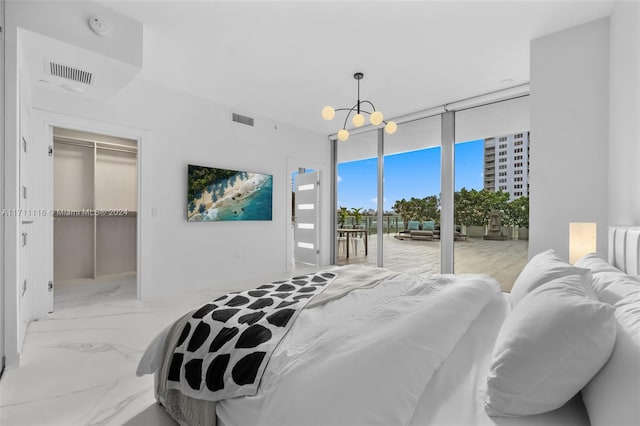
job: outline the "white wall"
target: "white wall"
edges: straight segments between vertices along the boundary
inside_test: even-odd
[[[606,254],[608,217],[608,158],[609,116],[608,99],[609,77],[609,19],[605,18],[534,40],[531,44],[531,113],[530,226],[529,257],[549,248],[555,249],[561,257],[568,259],[569,222],[596,222],[598,227],[597,250]]]
[[[92,1],[9,0],[7,4],[13,19],[19,19],[20,28],[28,29],[76,46],[138,67],[142,66],[142,54],[143,48],[142,37],[143,27],[141,23],[104,7]],[[109,36],[105,38],[95,36],[90,30],[88,24],[89,18],[99,16],[111,29]]]
[[[614,225],[640,225],[640,76],[640,2],[616,2],[610,21],[610,81],[609,176],[609,224]]]
[[[292,157],[330,171],[330,147],[326,135],[317,134],[264,117],[255,116],[255,127],[248,127],[231,121],[232,111],[252,116],[251,111],[233,111],[225,106],[141,80],[137,78],[109,101],[86,99],[81,96],[40,87],[34,89],[31,98],[33,139],[31,144],[38,153],[39,171],[48,168],[46,150],[51,141],[50,125],[77,124],[77,129],[137,139],[139,143],[142,188],[139,215],[141,222],[140,257],[141,295],[146,298],[163,296],[193,288],[212,287],[223,289],[245,288],[279,276],[290,267],[287,257],[287,237],[290,226],[287,216],[290,187],[287,160]],[[188,163],[267,173],[274,176],[273,220],[265,222],[186,223],[187,167]],[[20,24],[19,9],[12,7],[6,34],[6,100],[13,108],[7,108],[6,145],[4,167],[4,208],[16,208],[18,197],[17,178],[19,129],[18,124],[18,69],[20,52],[17,28]],[[5,318],[7,365],[15,368],[19,359],[21,330],[17,324],[20,316],[15,285],[5,288]],[[4,282],[16,284],[19,265],[17,253],[19,229],[17,217],[4,217]],[[38,284],[33,287],[33,317],[38,318],[48,314],[49,295],[46,289],[46,277],[49,267],[41,264],[44,274],[36,273]],[[322,264],[329,264],[329,226],[321,236]],[[326,193],[321,215],[331,217],[331,210]],[[52,208],[52,198],[44,195],[39,197],[44,205],[34,208]],[[37,247],[52,247],[52,241],[41,235]],[[51,182],[39,180],[39,189],[52,187]],[[329,188],[329,173],[324,173],[324,187]]]
[[[141,247],[148,273],[144,275],[143,296],[147,297],[178,292],[184,289],[211,286],[225,289],[245,287],[260,283],[255,281],[284,272],[286,268],[287,193],[290,189],[286,158],[293,157],[322,164],[329,170],[329,143],[326,136],[312,133],[263,117],[255,117],[255,128],[231,122],[232,110],[204,99],[182,93],[137,79],[109,103],[100,103],[43,89],[34,90],[34,108],[146,130],[152,135],[151,146],[141,146],[142,189],[150,210],[141,209],[139,213],[148,225]],[[242,222],[186,223],[187,164],[194,164],[267,173],[274,175],[273,222]],[[323,214],[329,216],[330,207],[325,202]],[[328,247],[328,232],[325,232],[323,246]]]

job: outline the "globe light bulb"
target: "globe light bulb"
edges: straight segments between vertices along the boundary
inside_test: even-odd
[[[335,115],[335,111],[333,107],[329,106],[325,106],[322,110],[322,116],[325,120],[329,120],[333,119]]]
[[[389,121],[386,125],[385,128],[385,132],[388,134],[393,134],[396,132],[397,128],[397,124],[393,121]]]
[[[383,119],[383,114],[379,111],[374,111],[370,116],[370,123],[375,126],[379,125],[382,123]]]
[[[365,117],[361,114],[357,113],[352,119],[352,122],[355,127],[360,127],[364,125],[365,121]]]
[[[346,141],[349,137],[349,132],[345,129],[341,129],[337,134],[339,140],[342,141]]]

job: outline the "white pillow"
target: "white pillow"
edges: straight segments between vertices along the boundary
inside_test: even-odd
[[[549,249],[533,257],[525,266],[517,278],[511,290],[511,297],[512,306],[516,306],[526,295],[536,288],[552,280],[562,277],[575,274],[584,275],[590,274],[589,269],[580,268],[570,265],[557,256],[553,250]]]
[[[581,268],[591,269],[593,278],[592,282],[592,286],[596,294],[599,295],[612,283],[619,278],[626,275],[624,272],[605,261],[598,253],[590,253],[580,258],[574,265]]]
[[[634,294],[640,294],[640,278],[636,276],[622,275],[612,282],[603,290],[598,295],[598,299],[606,303],[613,305],[628,296]]]
[[[614,304],[618,328],[615,345],[611,357],[601,370],[583,390],[582,395],[592,426],[629,425],[640,425],[640,402],[637,397],[640,393],[640,293],[634,291]]]
[[[622,273],[622,271],[617,268],[609,263],[598,253],[593,252],[585,255],[576,261],[574,265],[582,268],[586,268],[591,269],[593,273],[598,273],[611,271],[612,272],[617,272]]]
[[[584,273],[556,279],[535,289],[520,301],[504,322],[495,343],[487,384],[485,410],[489,415],[508,416],[533,415],[553,410],[562,406],[581,390],[600,369],[610,356],[615,341],[616,327],[613,307],[591,297],[588,290],[590,283]]]

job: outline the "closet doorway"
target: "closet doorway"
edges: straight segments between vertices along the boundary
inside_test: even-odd
[[[137,141],[87,132],[53,127],[53,267],[54,289],[68,293],[72,288],[83,289],[82,294],[93,291],[103,291],[122,288],[136,298],[137,238],[137,176],[138,152]]]

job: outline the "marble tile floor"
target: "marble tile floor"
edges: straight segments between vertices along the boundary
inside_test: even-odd
[[[226,292],[220,289],[194,291],[164,300],[140,301],[136,299],[135,277],[127,277],[107,282],[98,282],[57,290],[55,294],[55,311],[49,318],[33,322],[29,325],[23,349],[20,368],[6,371],[0,382],[0,426],[113,426],[117,425],[138,426],[163,426],[176,424],[155,401],[153,393],[153,376],[136,377],[135,372],[138,361],[152,338],[159,332],[184,313]],[[310,272],[318,268],[300,266],[296,268],[295,274]],[[286,276],[268,278],[254,284],[259,285]]]
[[[228,291],[223,289],[194,291],[162,300],[140,301],[136,299],[135,277],[129,276],[106,282],[96,282],[59,289],[55,292],[55,311],[49,318],[30,323],[25,340],[20,368],[6,371],[0,382],[0,426],[116,426],[163,426],[176,424],[154,400],[152,376],[136,377],[135,372],[139,359],[153,337],[185,312]],[[456,244],[456,271],[486,271],[502,282],[506,291],[526,262],[526,241],[500,243],[498,251],[495,243],[471,240]],[[385,235],[385,266],[391,269],[420,274],[439,272],[439,242],[401,241]],[[371,238],[368,257],[361,250],[346,263],[375,264],[377,251],[375,239]],[[297,264],[294,274],[307,273],[320,269]],[[288,277],[291,273],[282,276],[267,277],[254,285]]]

